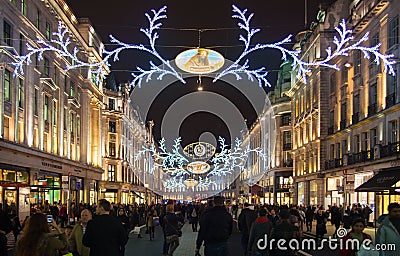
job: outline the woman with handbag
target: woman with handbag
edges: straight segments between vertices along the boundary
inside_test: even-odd
[[[150,241],[154,240],[155,226],[154,219],[157,218],[158,218],[157,212],[155,211],[155,207],[153,204],[148,211],[147,216],[147,224],[148,232],[150,237]]]
[[[164,217],[162,222],[164,227],[165,237],[167,244],[168,252],[167,256],[172,256],[174,251],[176,250],[179,245],[179,238],[182,234],[181,230],[179,228],[178,221],[178,217],[175,215],[174,210],[174,206],[172,205],[167,205],[166,208],[166,213]]]

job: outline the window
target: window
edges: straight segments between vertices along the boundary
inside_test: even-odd
[[[368,134],[367,132],[363,132],[362,134],[361,149],[362,151],[366,151],[368,148]]]
[[[35,53],[34,57],[35,55],[35,68],[38,69],[39,65],[39,58],[38,53]]]
[[[397,86],[397,76],[388,75],[386,76],[387,80],[387,92],[386,103],[387,107],[390,107],[396,104],[397,102],[396,98]]]
[[[355,114],[359,113],[360,107],[360,95],[358,94],[356,95],[354,95],[353,98],[353,114]]]
[[[51,39],[51,25],[47,20],[46,22],[45,33],[46,39],[50,41]]]
[[[109,121],[109,132],[116,133],[116,121]]]
[[[345,68],[342,68],[341,72],[342,84],[348,83],[348,68],[344,67]]]
[[[21,11],[24,16],[28,15],[27,14],[27,9],[26,0],[21,0]]]
[[[69,90],[68,85],[68,81],[67,77],[68,79],[67,75],[64,75],[64,89],[65,93],[68,93]]]
[[[70,113],[70,127],[71,139],[71,143],[75,143],[75,115],[74,113]]]
[[[23,34],[20,33],[19,36],[19,54],[21,57],[24,53],[24,44],[25,40]]]
[[[291,137],[291,131],[284,131],[283,134],[283,150],[290,150],[291,148],[291,142],[292,144]]]
[[[360,142],[360,135],[356,135],[354,138],[354,152],[357,153],[361,151]]]
[[[335,71],[332,75],[331,73],[330,80],[330,92],[331,94],[335,93],[336,85],[336,74]]]
[[[49,113],[50,115],[49,111],[50,113],[49,104],[49,98],[46,94],[44,97],[44,119],[45,121],[49,121]]]
[[[343,140],[341,143],[341,158],[343,158],[343,157],[347,152],[347,140]]]
[[[57,125],[57,102],[55,101],[53,101],[53,125]]]
[[[10,101],[11,97],[11,73],[10,71],[6,69],[4,75],[4,100],[9,101]]]
[[[283,114],[282,117],[282,126],[287,126],[291,125],[291,114],[289,113],[287,114]]]
[[[80,138],[80,131],[81,125],[80,118],[81,117],[77,116],[77,121],[76,119],[77,125],[77,138]]]
[[[347,103],[342,103],[341,106],[341,121],[346,121],[347,111]]]
[[[336,145],[332,144],[330,146],[330,158],[332,161],[335,157],[335,146]]]
[[[354,75],[358,75],[361,74],[361,52],[359,50],[355,50],[357,51],[354,51],[354,56],[353,54],[354,60]]]
[[[68,111],[67,108],[64,108],[64,112],[63,123],[63,130],[66,131],[67,131],[67,115]]]
[[[116,146],[115,142],[109,142],[109,156],[114,157],[116,156]]]
[[[4,19],[3,28],[3,39],[5,43],[9,46],[12,46],[12,28],[10,24],[6,21]]]
[[[58,69],[55,65],[54,67],[53,80],[56,85],[58,82]]]
[[[109,98],[109,102],[108,109],[110,110],[114,110],[115,108],[115,99],[111,98]]]
[[[41,13],[39,9],[37,9],[36,20],[36,26],[40,31],[41,19]]]
[[[18,106],[21,108],[23,108],[24,98],[24,90],[23,79],[19,78],[18,81]]]
[[[336,151],[335,158],[338,159],[340,158],[340,143],[336,143]]]
[[[329,112],[329,126],[332,127],[334,126],[334,122],[335,120],[334,115],[334,111],[333,110]]]
[[[44,62],[44,73],[48,78],[50,73],[50,68],[49,59],[45,57],[43,58]]]
[[[376,129],[371,129],[370,132],[370,149],[372,150],[375,146],[377,143],[377,133]]]
[[[390,48],[395,45],[399,43],[399,19],[397,15],[396,17],[390,20],[389,23],[389,32],[388,30],[389,36],[389,41],[388,48]]]
[[[392,121],[389,124],[390,133],[389,138],[389,143],[394,143],[398,141],[398,135],[397,135],[398,133],[397,128],[398,130],[398,125],[396,120]]]
[[[115,177],[116,165],[110,165],[112,164],[108,165],[108,181],[115,181]]]
[[[39,93],[38,89],[35,89],[34,98],[34,115],[36,115],[37,117],[38,113],[38,97]]]
[[[70,81],[70,95],[71,97],[75,97],[75,83],[72,81]]]

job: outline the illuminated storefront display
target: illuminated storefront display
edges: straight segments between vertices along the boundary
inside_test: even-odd
[[[38,175],[34,179],[31,189],[31,203],[42,204],[47,200],[50,203],[58,202],[61,198],[61,175],[56,173],[49,172],[43,171],[39,171]]]
[[[309,204],[312,205],[318,205],[317,196],[318,187],[317,182],[316,180],[313,180],[309,182],[310,200]]]

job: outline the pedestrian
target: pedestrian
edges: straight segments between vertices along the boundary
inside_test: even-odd
[[[96,217],[92,220],[88,222],[87,227],[85,233],[83,237],[83,245],[84,245],[90,248],[90,256],[99,256],[120,255],[122,249],[126,244],[128,240],[127,234],[124,228],[121,223],[117,219],[110,215],[111,206],[109,202],[105,199],[101,199],[98,203],[96,210]]]
[[[148,232],[150,237],[150,241],[154,240],[155,228],[155,218],[158,218],[157,212],[155,211],[155,207],[153,204],[148,211],[147,214],[147,218],[146,225],[147,223]]]
[[[2,205],[0,202],[0,255],[7,255],[7,240],[6,235],[10,232],[12,231],[12,223],[7,213],[3,210]]]
[[[73,254],[74,255],[85,256],[89,256],[90,254],[90,248],[83,245],[83,237],[86,231],[87,225],[90,220],[92,220],[92,213],[88,209],[84,209],[81,213],[81,215],[80,222],[75,225],[74,226],[68,239],[68,243],[69,249]]]
[[[396,249],[391,251],[388,250],[384,251],[380,251],[380,256],[399,256],[399,249],[397,248],[400,244],[400,203],[390,203],[388,206],[388,216],[385,217],[379,227],[376,238],[376,244],[392,244],[396,245]]]
[[[289,246],[289,242],[293,239],[295,239],[299,241],[300,237],[299,232],[299,228],[290,223],[289,219],[290,215],[289,209],[285,208],[282,208],[279,213],[280,221],[271,231],[271,236],[270,241],[274,240],[279,242],[272,243],[271,255],[278,256],[291,256],[297,255],[296,251]],[[270,244],[269,242],[265,241],[269,247]]]
[[[314,218],[315,218],[316,222],[316,234],[317,242],[320,242],[325,234],[327,233],[326,222],[327,224],[327,219],[326,212],[325,214],[321,208],[320,207],[317,212]]]
[[[64,228],[67,222],[67,211],[66,204],[63,204],[60,208],[59,212],[59,216],[61,224],[61,228]]]
[[[335,226],[335,230],[332,236],[335,237],[337,236],[337,232],[340,227],[341,221],[341,213],[336,205],[336,203],[334,203],[330,210],[331,216],[331,224]]]
[[[131,229],[135,229],[133,228],[138,227],[140,226],[140,214],[139,216],[138,208],[136,207],[134,207],[132,213],[130,222],[131,226]],[[141,234],[140,233],[140,229],[138,233],[138,238],[142,238]]]
[[[258,212],[258,217],[252,225],[250,230],[248,246],[247,253],[247,255],[252,256],[264,256],[268,255],[268,248],[262,249],[258,247],[258,242],[260,239],[264,239],[265,235],[267,235],[267,237],[270,237],[273,226],[272,222],[266,217],[267,212],[265,208],[261,208]]]
[[[306,212],[305,211],[306,217],[306,224],[307,232],[311,232],[312,230],[312,224],[314,217],[314,211],[313,211],[311,206],[308,206]]]
[[[167,254],[165,255],[172,256],[174,251],[176,250],[179,245],[179,237],[183,235],[179,227],[178,221],[178,217],[175,215],[174,210],[174,205],[170,204],[166,206],[166,212],[162,220],[167,250]]]
[[[41,213],[36,213],[31,216],[30,217],[24,228],[22,235],[17,244],[17,248],[16,253],[17,256],[34,256],[38,255],[43,256],[51,256],[58,255],[58,251],[62,255],[67,253],[67,246],[66,235],[61,230],[55,222],[54,218],[50,224],[54,228],[57,233],[55,234],[50,231],[46,216]]]
[[[270,213],[267,217],[271,223],[275,226],[279,221],[279,217],[280,216],[276,215],[276,212],[274,208],[273,207],[270,211]]]
[[[245,202],[244,207],[244,208],[241,213],[238,220],[238,227],[242,234],[241,241],[241,243],[244,255],[248,254],[247,253],[247,250],[249,238],[249,234],[251,226],[256,219],[257,217],[257,213],[252,209],[251,208],[250,204],[246,203]]]
[[[224,205],[224,198],[220,196],[215,196],[213,202],[214,206],[205,210],[203,214],[200,218],[200,228],[197,236],[195,254],[198,255],[201,246],[204,241],[205,249],[204,251],[206,256],[228,256],[228,250],[227,241],[232,234],[233,224],[233,220],[231,215],[227,211]]]
[[[343,247],[340,248],[339,256],[358,256],[359,254],[358,252],[363,244],[364,240],[369,239],[372,243],[372,239],[371,236],[363,232],[363,231],[366,226],[365,227],[365,222],[364,220],[360,218],[353,221],[352,225],[352,229],[347,235],[342,238],[343,242],[342,241]],[[354,241],[358,240],[358,246],[355,244],[351,242],[348,241],[351,239]],[[368,254],[372,256],[372,251]]]
[[[126,213],[124,208],[119,208],[118,210],[118,214],[117,218],[121,223],[125,229],[128,234],[129,228],[129,219]]]
[[[198,224],[198,207],[197,209],[196,205],[193,205],[190,211],[190,221],[192,225],[192,230],[193,232],[197,232]]]
[[[16,243],[18,236],[22,230],[22,228],[18,215],[16,215],[12,220],[12,229],[14,237],[14,242]]]
[[[367,204],[362,210],[362,215],[365,220],[366,226],[367,228],[369,221],[370,215],[373,211],[371,209]]]

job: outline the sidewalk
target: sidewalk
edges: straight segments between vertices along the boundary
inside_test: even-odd
[[[327,233],[323,236],[326,238],[333,235],[335,231],[335,227],[333,224],[332,226],[329,220],[327,224],[326,223]],[[312,231],[310,232],[306,232],[307,229],[305,223],[303,226],[303,233],[306,234],[314,236],[316,236],[316,221],[313,221],[312,226]],[[371,227],[366,227],[363,232],[369,234],[372,238],[374,242],[375,240],[375,228]],[[376,231],[377,233],[377,229],[376,227]],[[343,227],[342,225],[341,227]],[[350,231],[349,229],[348,231]]]

